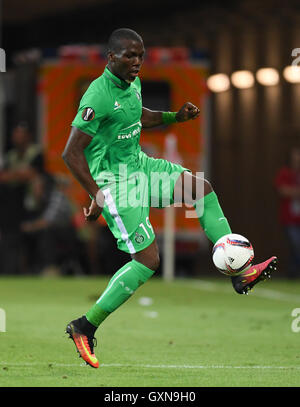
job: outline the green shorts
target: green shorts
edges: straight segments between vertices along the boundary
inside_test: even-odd
[[[173,197],[173,193],[176,181],[183,171],[190,171],[178,164],[172,163],[164,159],[156,159],[148,156],[141,151],[139,158],[140,158],[140,165],[138,171],[130,174],[123,180],[118,181],[104,185],[99,185],[105,197],[105,203],[102,214],[117,241],[118,248],[123,251],[132,254],[141,251],[150,245],[155,238],[155,233],[149,219],[150,207],[163,208],[174,203]]]

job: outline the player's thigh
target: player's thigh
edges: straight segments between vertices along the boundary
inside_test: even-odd
[[[128,253],[134,254],[147,248],[155,240],[155,234],[149,218],[149,206],[147,203],[143,205],[138,202],[133,202],[129,203],[121,200],[111,192],[109,188],[101,189],[105,197],[105,203],[102,214],[110,229],[117,241],[117,245],[119,249]]]
[[[184,171],[177,180],[174,189],[174,203],[184,203],[190,205],[194,204],[197,201],[202,198],[209,193],[213,191],[213,189],[209,181],[197,173],[196,175],[191,173],[190,171]]]
[[[149,186],[149,204],[151,207],[162,208],[174,204],[174,190],[176,182],[184,171],[190,171],[178,164],[176,164],[164,159],[156,159],[151,157],[147,157],[144,168],[148,178]]]

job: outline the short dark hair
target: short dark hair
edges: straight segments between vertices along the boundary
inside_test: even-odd
[[[125,39],[136,41],[143,43],[142,37],[137,33],[133,30],[128,28],[121,28],[114,30],[110,36],[108,42],[108,52],[111,51],[115,51],[113,52],[119,51],[122,47],[121,41]]]

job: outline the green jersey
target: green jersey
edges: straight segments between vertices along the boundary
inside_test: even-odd
[[[139,169],[139,155],[141,148],[139,143],[142,124],[141,125],[142,104],[140,79],[137,77],[134,82],[128,83],[112,74],[106,66],[102,75],[92,82],[80,101],[80,105],[76,116],[71,125],[92,137],[91,143],[86,148],[84,152],[92,176],[98,184],[101,184],[101,176],[99,180],[99,175],[107,172],[112,173],[117,181],[122,177],[122,173],[119,173],[119,164],[127,164],[127,173],[135,171]]]
[[[129,253],[134,253],[142,250],[150,245],[155,237],[154,231],[149,219],[150,206],[163,207],[173,203],[173,192],[176,181],[182,172],[187,170],[180,165],[171,163],[166,160],[149,157],[142,151],[139,142],[142,125],[141,121],[142,109],[141,86],[138,76],[133,83],[128,83],[112,74],[106,66],[103,74],[91,84],[81,100],[77,115],[72,123],[74,127],[91,136],[91,141],[84,151],[92,177],[104,194],[105,202],[102,213],[110,229],[116,238],[119,249]],[[170,182],[162,183],[159,176],[154,176],[160,174],[170,174]]]

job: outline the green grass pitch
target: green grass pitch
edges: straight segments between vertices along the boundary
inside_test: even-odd
[[[177,280],[169,284],[158,278],[154,278],[141,287],[124,305],[107,319],[96,333],[98,343],[95,352],[100,362],[100,369],[93,369],[85,365],[78,357],[73,343],[64,333],[67,322],[84,314],[105,288],[109,278],[68,277],[51,279],[28,277],[0,277],[0,306],[6,313],[6,332],[0,332],[0,387],[53,387],[95,387],[150,387],[155,386],[178,387],[208,387],[212,386],[239,387],[262,387],[300,386],[300,355],[299,346],[300,332],[292,331],[293,309],[300,308],[300,283],[275,279],[259,284],[247,297],[234,293],[228,278],[220,275],[213,279]],[[140,303],[141,296],[152,298],[152,304],[145,306]]]

